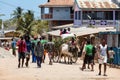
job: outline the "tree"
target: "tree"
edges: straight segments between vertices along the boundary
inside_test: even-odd
[[[31,30],[31,35],[42,35],[42,33],[44,33],[48,31],[48,22],[47,21],[35,20],[34,20],[33,24],[34,22],[34,24]]]
[[[21,31],[21,25],[23,25],[23,20],[22,19],[23,13],[23,9],[21,7],[17,7],[16,10],[13,11],[13,14],[11,14],[12,18],[11,20],[12,22],[11,23],[17,27],[17,31],[18,30],[20,29]]]
[[[12,18],[19,19],[22,15],[23,13],[23,9],[21,7],[17,7],[16,10],[15,9],[12,15],[13,16],[15,16]]]
[[[19,7],[17,8],[16,9],[12,15],[13,15],[13,22],[16,24],[17,28],[16,30],[20,32],[25,35],[28,34],[26,35],[31,35],[42,34],[43,32],[48,30],[48,22],[47,21],[35,20],[33,11],[29,10],[27,12],[23,12],[21,11],[24,10]]]
[[[17,29],[15,29],[23,34],[27,34],[30,35],[32,24],[34,20],[34,15],[32,11],[28,10],[28,11],[23,13],[23,9],[19,7],[17,7],[16,10],[15,9],[12,15],[13,15],[13,23],[14,21],[17,27]]]

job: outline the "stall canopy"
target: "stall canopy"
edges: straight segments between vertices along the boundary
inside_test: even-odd
[[[75,28],[71,27],[71,31],[69,31],[77,36],[82,36],[91,34],[95,34],[101,32],[115,31],[117,30],[112,27],[105,27],[91,28],[85,27]],[[49,35],[56,36],[60,36],[60,30],[54,30],[56,31],[52,31],[48,32]]]

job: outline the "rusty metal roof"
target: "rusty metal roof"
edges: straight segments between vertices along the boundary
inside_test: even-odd
[[[50,2],[48,2],[39,6],[40,7],[56,7],[61,6],[59,7],[69,6],[73,6],[74,4],[74,0],[50,0]]]
[[[81,8],[118,8],[120,7],[116,4],[112,2],[108,1],[91,1],[85,0],[87,1],[82,0],[78,0],[77,3],[80,9]]]

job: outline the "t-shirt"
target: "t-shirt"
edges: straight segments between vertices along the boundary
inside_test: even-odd
[[[110,58],[114,58],[114,56],[112,56],[116,53],[112,50],[110,50],[108,51]]]
[[[92,56],[93,52],[93,47],[90,43],[88,46],[87,44],[85,48],[86,54],[87,55]]]
[[[44,44],[48,42],[47,40],[42,40],[40,41],[42,45],[43,44]]]
[[[13,47],[11,48],[16,48],[16,41],[12,41],[11,46]]]
[[[18,48],[18,52],[21,52],[19,53],[24,52],[26,51],[26,45],[25,41],[21,40],[17,42]]]
[[[32,46],[30,41],[26,41],[26,43],[27,51],[30,52]]]

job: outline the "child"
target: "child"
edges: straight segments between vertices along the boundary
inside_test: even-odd
[[[109,51],[108,52],[109,56],[110,60],[109,58],[110,66],[111,68],[113,65],[114,56],[115,52],[114,52],[112,47],[111,46]]]

